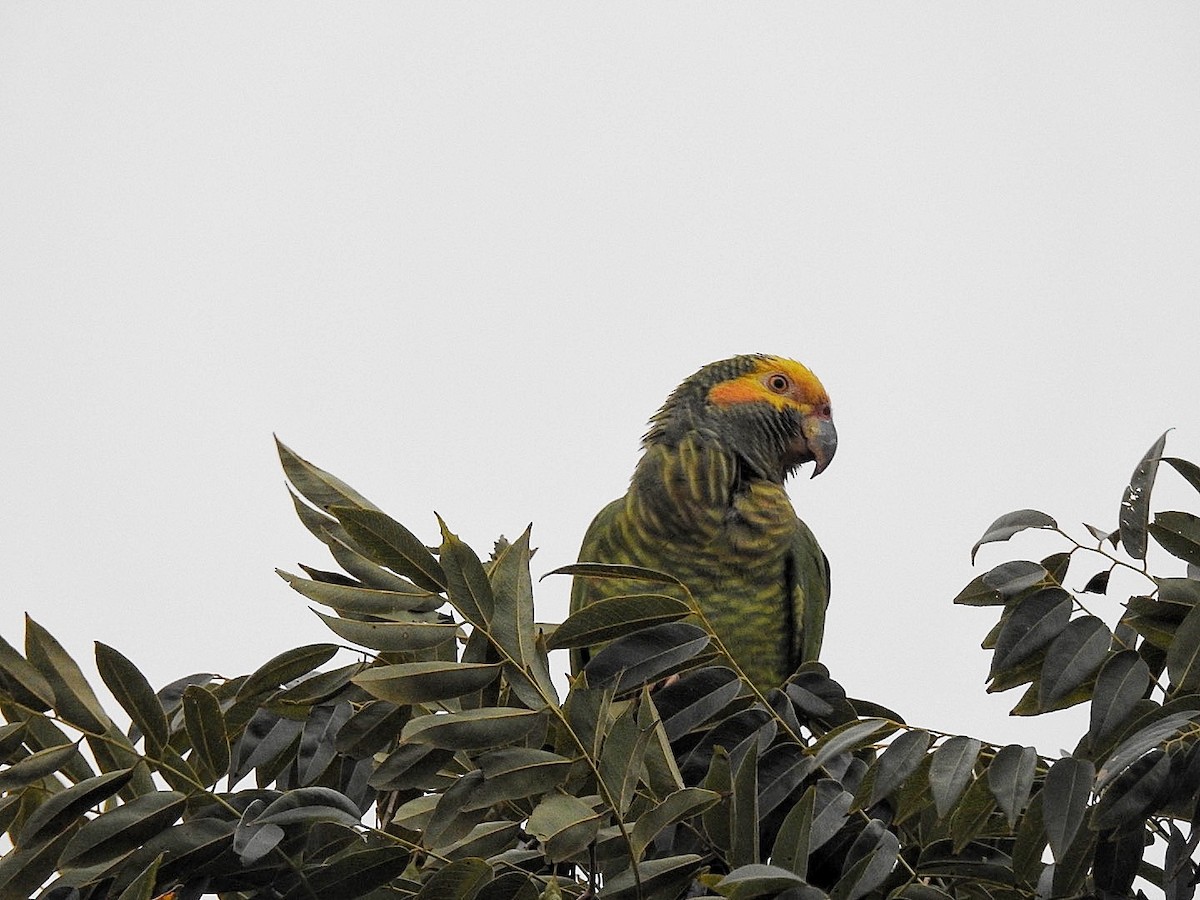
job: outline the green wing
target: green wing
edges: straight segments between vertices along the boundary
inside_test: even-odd
[[[791,579],[790,589],[795,628],[793,636],[793,670],[804,663],[818,660],[822,644],[826,613],[830,591],[830,578],[828,561],[811,530],[798,518],[792,546],[790,571]]]

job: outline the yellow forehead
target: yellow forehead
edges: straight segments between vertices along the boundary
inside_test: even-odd
[[[796,361],[782,357],[764,356],[756,359],[753,368],[741,376],[718,383],[709,390],[708,399],[717,406],[727,406],[739,403],[754,402],[768,402],[773,406],[780,409],[787,407],[810,407],[829,403],[828,396],[822,384],[807,367]],[[769,384],[771,377],[777,374],[783,375],[791,384],[791,388],[783,392],[772,389]]]

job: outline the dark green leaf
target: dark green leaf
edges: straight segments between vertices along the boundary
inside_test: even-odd
[[[984,581],[984,576],[975,577],[954,599],[953,603],[960,605],[975,606],[991,606],[1004,605],[1008,599],[1001,595],[999,591],[987,585]]]
[[[964,736],[955,736],[948,739],[933,753],[929,773],[930,783],[938,815],[944,817],[954,805],[971,778],[981,746],[981,741]]]
[[[1033,587],[1049,580],[1049,574],[1042,564],[1025,560],[1016,560],[999,565],[982,576],[982,583],[998,592],[1004,600],[1010,599]]]
[[[948,827],[955,853],[961,853],[985,831],[990,818],[996,807],[996,802],[985,778],[980,777],[975,779],[957,804],[950,817]]]
[[[683,854],[645,861],[636,866],[641,885],[633,879],[634,868],[627,868],[604,883],[603,900],[634,900],[638,898],[678,897],[690,883],[705,861],[703,857],[693,854]]]
[[[483,627],[490,623],[494,614],[494,598],[490,582],[480,560],[474,551],[447,529],[446,523],[437,517],[443,539],[439,554],[444,572],[443,584],[453,605],[466,619],[476,626]]]
[[[599,762],[600,777],[615,805],[615,811],[623,818],[627,813],[644,764],[643,759],[650,732],[639,727],[636,704],[627,701],[622,711],[608,726],[602,747]]]
[[[757,747],[751,746],[740,759],[732,758],[732,790],[730,806],[730,833],[732,840],[729,852],[729,864],[735,867],[759,862],[759,828]]]
[[[192,685],[185,689],[182,702],[186,732],[194,750],[193,760],[199,762],[207,772],[209,784],[214,782],[230,768],[230,749],[225,722],[219,702],[211,692],[204,687]]]
[[[628,579],[653,583],[669,584],[683,587],[683,583],[673,576],[644,567],[629,565],[583,562],[560,567],[547,573],[543,578],[558,574],[566,574],[574,576],[614,579]]]
[[[339,649],[335,644],[321,643],[298,647],[279,654],[260,667],[243,682],[237,693],[237,703],[249,703],[284,684],[309,672],[323,664],[333,657]]]
[[[1004,541],[1021,531],[1031,528],[1057,528],[1057,524],[1053,518],[1042,512],[1030,509],[1022,509],[1003,515],[993,522],[972,549],[971,556],[972,563],[978,550],[985,543]]]
[[[38,806],[28,818],[15,842],[17,847],[30,847],[62,830],[70,823],[94,806],[114,795],[131,780],[132,770],[126,769],[95,776],[52,795]]]
[[[1154,522],[1149,525],[1149,532],[1161,546],[1170,553],[1194,566],[1200,566],[1200,518],[1190,513],[1177,511],[1164,511],[1156,515]]]
[[[276,446],[284,472],[288,479],[299,492],[317,507],[327,510],[334,505],[347,504],[373,510],[375,506],[346,483],[302,458],[276,438]]]
[[[1178,628],[1166,655],[1167,670],[1176,694],[1193,693],[1200,690],[1200,605],[1192,607]]]
[[[484,808],[506,800],[536,796],[554,789],[566,779],[573,761],[543,749],[511,747],[486,752],[476,759],[484,778],[464,805],[464,809]]]
[[[460,663],[449,661],[427,661],[372,667],[353,678],[354,683],[376,697],[398,704],[413,704],[456,697],[481,689],[495,680],[499,675],[502,668],[501,664]]]
[[[789,889],[801,890],[809,887],[803,879],[787,869],[772,865],[757,863],[738,866],[716,883],[715,888],[720,895],[737,900],[749,900],[761,897],[777,897]],[[818,897],[824,896],[818,891],[811,896]]]
[[[404,872],[412,855],[407,849],[395,846],[380,846],[349,852],[317,867],[308,874],[308,885],[319,900],[351,900],[393,880]]]
[[[831,900],[857,900],[881,885],[892,871],[899,852],[899,840],[879,819],[872,819],[855,840],[848,854],[842,877],[830,893]]]
[[[1145,847],[1145,825],[1140,821],[1130,821],[1121,827],[1101,836],[1096,848],[1093,866],[1093,880],[1097,889],[1102,892],[1101,896],[1131,896],[1132,884],[1137,875]]]
[[[1018,664],[1046,645],[1062,632],[1069,620],[1072,608],[1072,598],[1064,589],[1053,587],[1044,589],[1019,601],[999,633],[989,675],[993,676]]]
[[[49,709],[54,704],[54,691],[45,677],[20,653],[0,636],[0,690],[7,690],[16,701],[39,712]]]
[[[1151,680],[1148,667],[1135,650],[1125,650],[1113,655],[1103,666],[1097,678],[1091,707],[1089,733],[1093,741],[1098,741],[1127,719],[1137,703],[1145,694]]]
[[[1085,814],[1095,771],[1091,761],[1072,757],[1064,757],[1054,762],[1047,773],[1042,792],[1042,811],[1046,835],[1055,861],[1061,863],[1075,838]]]
[[[541,705],[547,701],[557,703],[557,694],[550,675],[546,643],[539,648],[537,629],[534,622],[534,600],[529,566],[531,553],[529,546],[531,527],[527,527],[516,541],[503,547],[490,567],[489,574],[495,606],[490,636],[513,660],[531,680],[537,691],[537,698],[521,699],[532,707]],[[514,685],[523,684],[525,679],[511,679]]]
[[[800,785],[816,768],[815,760],[799,746],[789,741],[771,747],[760,756],[758,767],[759,799],[759,818],[765,820],[780,804],[789,799]]]
[[[589,604],[567,618],[555,631],[548,643],[550,649],[566,649],[590,646],[630,634],[643,628],[684,618],[690,611],[687,604],[675,598],[659,594],[635,594],[602,599]]]
[[[276,568],[277,573],[295,590],[306,598],[336,610],[339,614],[362,615],[389,618],[398,613],[432,611],[445,604],[446,598],[438,594],[412,585],[409,591],[386,590],[330,583],[305,579]]]
[[[898,735],[888,746],[873,765],[863,784],[863,789],[869,789],[869,794],[863,795],[860,788],[861,806],[870,808],[886,797],[916,770],[924,758],[931,742],[931,734],[922,730],[912,730]]]
[[[396,790],[429,787],[435,776],[453,757],[453,751],[424,744],[404,744],[387,756],[370,776],[369,785],[378,790]]]
[[[1110,783],[1101,795],[1092,815],[1091,828],[1102,831],[1119,827],[1127,822],[1138,821],[1157,807],[1168,784],[1171,765],[1171,758],[1160,749],[1155,749],[1138,759]]]
[[[82,731],[100,734],[115,730],[110,719],[103,709],[78,665],[51,634],[26,615],[26,650],[28,659],[52,687],[54,695],[54,707],[64,721]]]
[[[1166,432],[1151,446],[1136,468],[1124,493],[1119,515],[1121,541],[1127,553],[1135,559],[1145,559],[1146,552],[1150,497],[1167,436]]]
[[[519,740],[544,721],[541,713],[517,708],[496,707],[468,710],[454,713],[424,715],[413,719],[405,725],[401,736],[404,741],[433,745],[456,750],[478,750],[507,745]]]
[[[673,622],[645,629],[612,642],[593,657],[584,669],[590,687],[613,685],[618,695],[640,688],[676,671],[704,650],[710,641],[709,636],[703,629],[686,622]]]
[[[366,758],[386,747],[399,733],[403,725],[411,715],[411,710],[385,701],[371,701],[359,708],[339,731],[335,744],[338,752],[356,759]]]
[[[695,670],[684,675],[677,681],[655,692],[655,703],[661,715],[667,736],[673,742],[710,721],[725,710],[742,689],[742,683],[733,671],[725,667],[713,666]]]
[[[1095,788],[1098,792],[1103,791],[1111,780],[1119,775],[1136,760],[1151,750],[1158,747],[1168,740],[1173,738],[1183,729],[1191,725],[1200,715],[1197,711],[1192,710],[1170,714],[1145,726],[1124,740],[1103,764],[1096,776]]]
[[[344,639],[363,647],[387,652],[426,650],[453,640],[458,631],[458,626],[452,622],[365,622],[326,615],[312,610],[331,630]]]
[[[155,750],[164,746],[168,739],[168,725],[163,707],[148,681],[130,660],[113,648],[96,641],[96,660],[99,674],[117,701],[135,724],[147,738],[147,750]]]
[[[255,820],[256,824],[273,824],[282,826],[294,823],[333,822],[351,826],[359,824],[362,816],[356,805],[340,792],[325,787],[311,786],[288,791],[270,803]]]
[[[438,870],[425,884],[417,896],[426,900],[470,900],[493,875],[491,867],[483,860],[467,858],[453,862]]]
[[[839,754],[859,749],[876,743],[888,734],[896,730],[897,725],[878,719],[865,719],[847,723],[832,730],[824,736],[811,748],[816,766],[821,766]]]
[[[116,900],[153,900],[158,870],[164,855],[159,854],[143,869],[137,875],[121,893]]]
[[[441,565],[423,544],[403,525],[380,511],[346,506],[332,506],[329,511],[335,515],[353,542],[354,548],[373,562],[409,579],[419,587],[437,593],[446,588],[446,574]]]
[[[174,791],[163,791],[140,796],[101,815],[82,826],[64,850],[60,861],[62,865],[81,867],[108,862],[141,845],[164,830],[181,816],[187,796]]]
[[[1087,680],[1099,667],[1108,654],[1112,641],[1112,633],[1103,621],[1093,616],[1083,616],[1069,622],[1063,630],[1050,644],[1047,650],[1040,681],[1039,702],[1042,706],[1047,706],[1064,697]]]
[[[1090,578],[1083,589],[1084,593],[1106,594],[1112,571],[1113,570],[1109,569],[1099,572]]]
[[[988,785],[997,802],[1007,818],[1010,829],[1015,828],[1019,817],[1029,799],[1035,777],[1038,755],[1033,747],[1012,744],[999,749],[988,768]]]
[[[579,798],[560,793],[551,793],[541,800],[530,815],[526,827],[527,832],[542,843],[546,857],[555,862],[566,860],[584,849],[594,840],[604,818]]]
[[[639,817],[632,827],[631,836],[635,857],[640,860],[641,856],[654,838],[666,827],[701,813],[719,802],[721,797],[715,792],[695,787],[688,787],[672,793]]]
[[[77,831],[73,824],[62,832],[39,844],[28,848],[13,849],[0,856],[0,897],[17,899],[30,897],[43,885],[56,869],[63,847],[72,840]]]
[[[0,791],[11,791],[21,788],[57,771],[66,761],[74,756],[77,751],[78,743],[74,743],[47,748],[34,753],[5,769],[0,771]]]

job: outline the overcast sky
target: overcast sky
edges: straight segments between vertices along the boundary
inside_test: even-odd
[[[646,421],[680,380],[710,360],[752,351],[793,356],[810,366],[830,390],[840,437],[837,459],[819,479],[793,482],[790,494],[831,558],[834,585],[823,659],[851,693],[891,705],[916,724],[1057,751],[1083,731],[1087,708],[1029,721],[1006,717],[1021,693],[983,694],[989,655],[978,648],[997,612],[951,606],[955,593],[988,565],[1060,549],[1041,535],[984,548],[972,569],[969,548],[996,515],[1029,505],[1076,524],[1114,527],[1122,489],[1141,454],[1169,426],[1168,451],[1200,461],[1200,6],[1191,3],[289,4],[8,3],[0,7],[0,295],[4,308],[0,449],[4,486],[0,634],[20,646],[26,610],[92,670],[92,640],[117,645],[159,685],[192,671],[247,672],[284,648],[333,638],[272,570],[330,561],[294,518],[270,435],[348,481],[431,543],[437,540],[434,510],[481,552],[534,522],[534,576],[572,561],[591,515],[626,488]],[[560,576],[537,585],[540,620],[562,620],[569,584]],[[1170,471],[1162,473],[1160,508],[1200,502]],[[1115,622],[1119,598],[1095,601],[1094,611]],[[1098,566],[1080,564],[1071,581],[1079,587]]]

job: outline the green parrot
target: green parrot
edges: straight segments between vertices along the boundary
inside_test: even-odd
[[[767,355],[744,355],[708,364],[678,386],[651,420],[627,494],[604,507],[591,524],[582,543],[579,562],[632,564],[670,574],[684,583],[739,666],[761,691],[778,686],[801,664],[819,658],[829,593],[829,563],[809,528],[797,517],[783,483],[804,462],[814,461],[814,477],[827,467],[837,446],[828,393],[809,369],[793,360]],[[659,585],[577,576],[572,585],[571,612],[593,601],[620,594],[661,590]],[[572,671],[578,674],[591,654],[585,649],[572,655]]]

